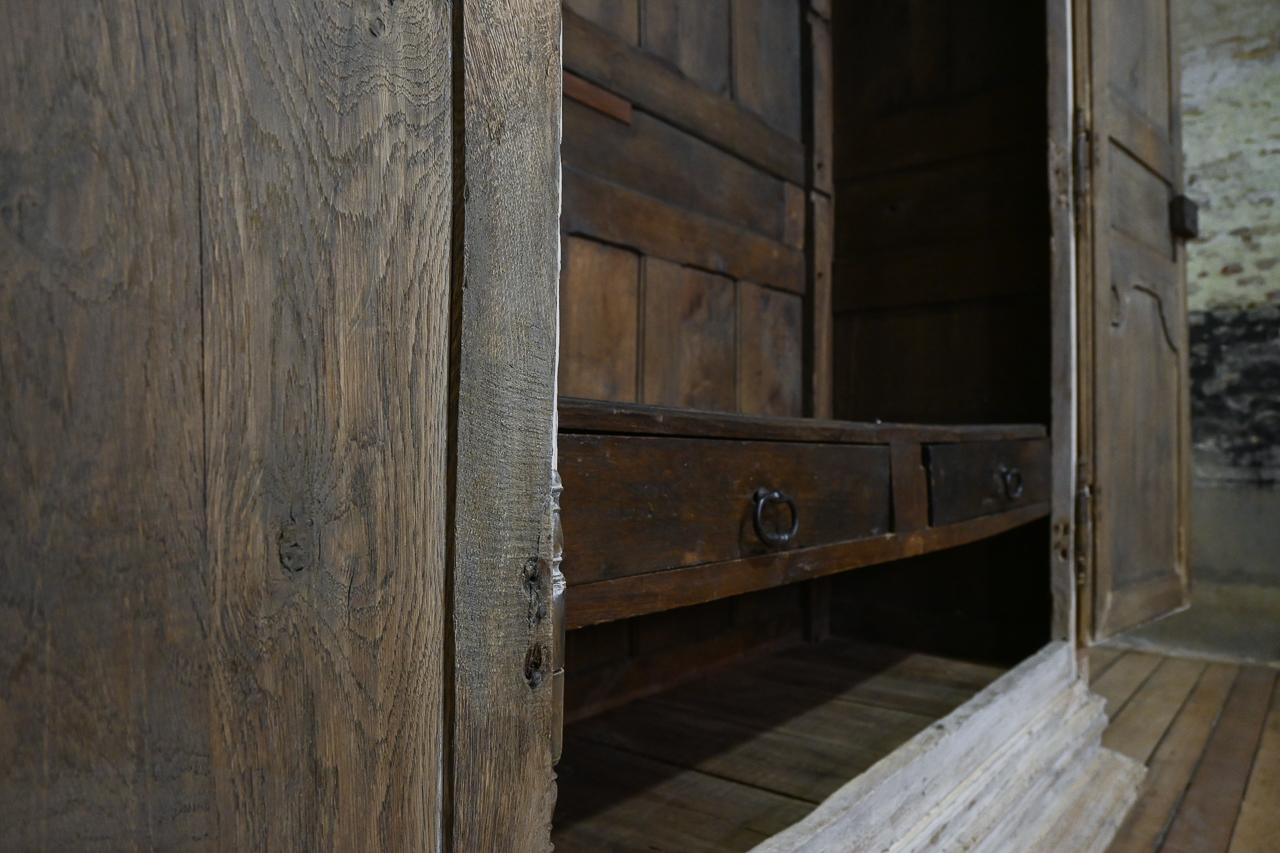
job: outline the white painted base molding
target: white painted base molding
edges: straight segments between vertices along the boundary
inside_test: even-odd
[[[832,795],[806,818],[756,848],[757,853],[879,851],[1016,851],[1051,850],[1060,853],[1104,850],[1135,800],[1145,769],[1138,763],[1102,747],[1101,736],[1106,724],[1103,702],[1076,677],[1069,646],[1054,642],[989,686],[969,702],[924,731]]]

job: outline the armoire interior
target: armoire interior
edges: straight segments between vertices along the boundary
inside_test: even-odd
[[[565,7],[559,458],[567,585],[563,740],[553,838],[557,850],[738,850],[751,848],[807,815],[833,792],[971,698],[1050,640],[1050,242],[1044,9],[1010,0],[819,3],[797,0],[572,0]]]

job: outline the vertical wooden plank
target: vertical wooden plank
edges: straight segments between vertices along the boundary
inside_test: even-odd
[[[213,617],[208,624],[219,849],[437,849],[441,842],[440,809],[447,481],[448,322],[451,204],[450,15],[443,2],[354,9],[304,0],[241,0],[201,5],[199,83],[203,220],[207,504]]]
[[[736,410],[735,353],[735,303],[734,284],[730,279],[651,257],[644,260],[644,329],[642,395],[645,403],[727,411]]]
[[[833,196],[834,138],[833,92],[834,80],[830,24],[817,14],[811,13],[807,16],[810,45],[811,160],[810,164],[812,185],[829,197]]]
[[[929,523],[928,477],[924,464],[922,447],[918,442],[896,441],[891,444],[891,460],[893,507],[893,528],[895,533],[901,534],[924,529]]]
[[[824,195],[815,192],[810,194],[810,218],[813,230],[812,251],[812,292],[807,304],[811,343],[807,356],[809,363],[806,373],[811,378],[810,405],[813,417],[830,419],[833,415],[833,327],[834,319],[832,303],[833,248],[833,202]]]
[[[639,0],[563,0],[570,9],[631,45],[639,44]]]
[[[550,677],[555,651],[548,603],[559,549],[554,520],[555,398],[561,102],[561,12],[558,0],[468,0],[461,6],[463,124],[459,141],[465,201],[461,229],[454,233],[464,249],[460,281],[454,281],[454,314],[459,345],[454,446],[452,560],[453,756],[447,850],[546,851],[555,793],[552,772],[553,681]]]
[[[692,3],[685,0],[643,0],[642,47],[674,64],[686,76],[708,91],[721,95],[728,95],[730,86],[729,0],[698,0]]]
[[[1259,744],[1230,846],[1231,853],[1243,853],[1265,850],[1280,839],[1280,681],[1277,682],[1272,692],[1269,710],[1261,740]]]
[[[804,248],[806,235],[806,195],[804,190],[797,186],[786,182],[783,186],[783,221],[782,238],[784,243],[794,248]]]
[[[1076,582],[1077,482],[1077,348],[1076,331],[1077,302],[1074,260],[1076,215],[1074,210],[1073,109],[1071,78],[1072,36],[1071,0],[1045,0],[1045,49],[1048,66],[1046,100],[1048,117],[1046,170],[1048,183],[1050,242],[1049,250],[1050,422],[1052,480],[1050,562],[1050,589],[1053,603],[1051,637],[1077,643],[1077,611],[1080,589]]]
[[[0,848],[10,850],[179,848],[208,841],[217,822],[210,809],[208,685],[202,652],[208,617],[205,587],[200,356],[201,351],[195,58],[188,4],[158,0],[130,3],[3,4],[8,25],[0,39],[0,350],[0,761]]]
[[[1114,838],[1110,849],[1116,853],[1126,853],[1156,849],[1185,790],[1229,694],[1239,669],[1234,666],[1214,664],[1208,666],[1195,688],[1151,758],[1147,775],[1139,798]]]
[[[561,394],[593,399],[636,402],[639,293],[639,255],[580,237],[567,237],[565,241],[565,260],[561,286],[561,348],[559,389]]]
[[[734,97],[738,102],[758,115],[771,127],[795,139],[801,138],[800,35],[800,8],[796,0],[734,0],[731,11]]]
[[[1241,670],[1171,826],[1161,849],[1175,853],[1204,853],[1227,850],[1240,808],[1253,758],[1259,742],[1276,678],[1275,671],[1258,667],[1249,667]]]
[[[738,410],[748,414],[799,416],[802,412],[802,391],[803,303],[799,296],[772,290],[743,280],[738,285]]]

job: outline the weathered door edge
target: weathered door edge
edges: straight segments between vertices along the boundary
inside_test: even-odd
[[[1077,432],[1079,399],[1077,394],[1078,368],[1077,307],[1073,141],[1074,104],[1071,0],[1046,0],[1046,50],[1048,63],[1047,114],[1048,151],[1047,166],[1050,206],[1051,405],[1052,488],[1050,580],[1053,603],[1051,638],[1077,644],[1076,505]]]
[[[445,850],[547,851],[555,792],[552,767],[553,682],[552,575],[558,553],[554,527],[555,403],[558,335],[561,90],[561,12],[558,0],[454,0],[454,271],[451,300],[452,383],[450,571],[451,642],[446,675],[453,691],[447,724],[450,753],[446,761]]]

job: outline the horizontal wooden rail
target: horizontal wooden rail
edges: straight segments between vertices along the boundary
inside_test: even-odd
[[[878,423],[732,414],[638,404],[617,403],[561,397],[559,401],[559,429],[564,432],[603,433],[753,440],[880,444],[898,441],[933,443],[957,441],[1038,439],[1046,437],[1047,429],[1039,424],[962,425]]]
[[[566,598],[568,628],[576,628],[701,603],[963,545],[1002,533],[1048,515],[1049,503],[1041,502],[1001,513],[954,524],[715,563],[691,566],[577,585],[573,584],[571,564],[572,546],[566,548],[566,567],[570,586]]]

